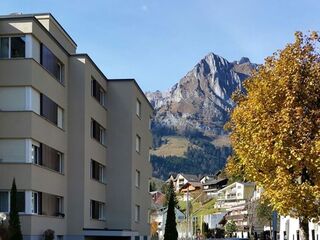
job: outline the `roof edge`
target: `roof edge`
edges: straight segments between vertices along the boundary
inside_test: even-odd
[[[106,76],[96,64],[92,59],[87,53],[74,53],[76,54],[72,54],[71,57],[82,57],[88,59],[90,62],[101,75],[105,80],[105,81],[109,81],[109,80]]]
[[[147,102],[148,103],[152,110],[152,111],[156,110],[154,108],[148,99],[145,94],[142,90],[138,83],[137,82],[134,78],[124,78],[122,79],[108,79],[108,81],[117,82],[133,82],[137,88],[144,97]]]

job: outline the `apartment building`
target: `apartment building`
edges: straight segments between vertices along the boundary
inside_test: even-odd
[[[255,183],[245,182],[235,182],[217,191],[217,201],[215,205],[216,208],[220,208],[225,213],[225,220],[230,221],[234,221],[237,227],[237,232],[235,233],[238,238],[245,238],[249,237],[248,233],[250,228],[250,217],[249,217],[251,213],[249,208],[249,204],[254,194],[255,187]]]
[[[148,191],[148,181],[151,176],[151,165],[149,161],[149,150],[152,144],[150,126],[153,109],[134,79],[111,80],[106,77],[87,54],[76,54],[77,45],[51,14],[20,14],[0,16],[0,212],[8,212],[10,207],[10,190],[13,178],[15,178],[18,190],[17,204],[19,209],[23,235],[25,240],[39,239],[47,228],[54,230],[56,239],[72,240],[79,239],[148,239],[150,229],[148,219],[151,197]]]

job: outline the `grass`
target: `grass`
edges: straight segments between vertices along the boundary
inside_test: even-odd
[[[227,147],[231,145],[230,140],[228,135],[219,135],[221,136],[217,136],[212,142],[212,144],[216,146],[217,147],[222,147],[227,146]]]
[[[215,203],[215,199],[211,199],[206,202],[202,203],[199,201],[192,202],[192,206],[190,210],[192,215],[197,216],[202,216],[212,214],[218,212],[218,211],[219,210],[214,207]],[[186,211],[186,207],[187,205],[185,201],[179,201],[179,206],[181,211],[185,213]]]
[[[151,154],[155,154],[154,155],[167,157],[168,156],[174,156],[183,157],[188,148],[188,147],[190,144],[190,143],[186,138],[177,136],[171,136],[169,137],[165,137],[165,140],[166,138],[168,142],[152,152]]]

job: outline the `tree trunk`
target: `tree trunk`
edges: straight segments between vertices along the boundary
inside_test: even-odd
[[[276,240],[274,239],[273,238],[273,233],[272,229],[273,231],[272,226],[272,220],[270,220],[269,224],[270,232],[269,230],[270,235],[271,236],[269,236],[271,240]]]
[[[309,240],[309,223],[308,219],[304,217],[300,217],[299,220],[299,230],[300,240]]]

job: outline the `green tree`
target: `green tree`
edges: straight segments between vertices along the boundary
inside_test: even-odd
[[[273,209],[268,201],[264,201],[260,200],[259,201],[257,204],[256,211],[257,217],[260,223],[268,223],[270,228],[270,237],[274,236],[273,235],[271,231],[272,223]]]
[[[230,237],[232,237],[233,233],[237,231],[237,227],[234,221],[228,221],[225,226],[225,233]]]
[[[17,204],[17,190],[16,186],[15,179],[13,179],[12,188],[11,187],[10,198],[10,204],[9,223],[9,240],[23,240],[21,230],[20,221],[18,213]]]
[[[245,168],[243,173],[246,180],[255,182],[264,189],[264,196],[281,215],[299,218],[300,226],[300,239],[305,240],[309,239],[308,220],[320,221],[320,94],[320,72],[319,35],[314,32],[305,37],[301,32],[297,32],[295,42],[286,46],[283,50],[266,59],[265,63],[244,83],[245,93],[238,93],[234,95],[234,99],[237,104],[231,115],[230,121],[227,125],[231,131],[231,141],[236,157],[229,159],[227,169],[231,174]]]
[[[168,206],[170,199],[171,196],[173,196],[174,207],[179,209],[178,201],[175,193],[175,189],[172,181],[170,181],[169,185],[167,184],[166,183],[164,189],[165,193],[166,201],[165,200],[164,206]]]
[[[173,184],[173,183],[171,180],[169,186],[168,191],[169,195],[167,195],[169,200],[168,201],[167,215],[165,229],[164,240],[177,240],[178,236],[177,228],[176,227],[175,209],[176,203],[175,201],[176,199]]]

